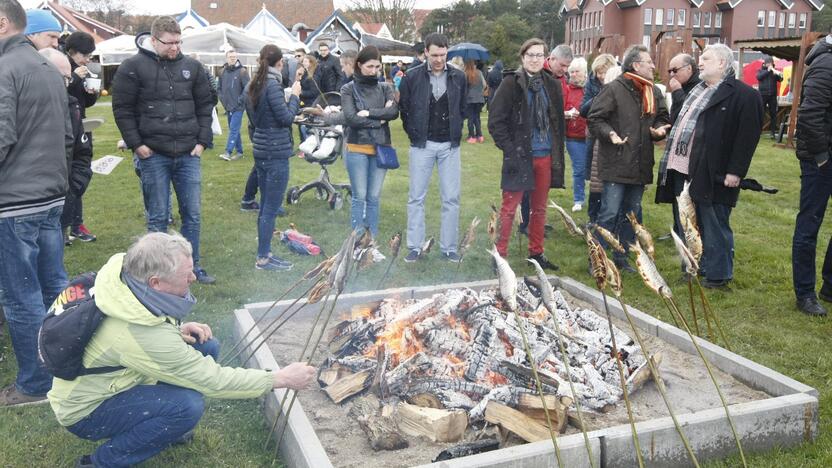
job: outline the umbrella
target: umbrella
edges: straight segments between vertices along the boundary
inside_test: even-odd
[[[448,50],[447,58],[450,59],[458,56],[465,60],[479,60],[484,62],[488,60],[490,55],[488,50],[481,45],[473,43],[460,43],[455,45]]]

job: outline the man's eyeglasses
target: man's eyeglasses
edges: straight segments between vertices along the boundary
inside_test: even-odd
[[[541,59],[545,57],[545,54],[527,54],[529,53],[523,55],[526,55],[524,56],[530,59]]]
[[[675,74],[679,72],[681,70],[685,68],[690,66],[690,64],[689,64],[678,67],[671,68],[667,70],[668,74]]]
[[[172,41],[168,42],[164,41],[157,37],[155,37],[156,40],[162,44],[168,46],[180,46],[184,43],[183,42],[182,40],[176,41]]]

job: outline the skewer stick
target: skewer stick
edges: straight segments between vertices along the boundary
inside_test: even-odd
[[[723,328],[716,314],[711,307],[709,302],[706,297],[704,293],[704,289],[701,284],[698,278],[696,278],[697,284],[699,291],[701,300],[704,308],[706,312],[710,314],[714,321],[718,332],[727,350],[732,351],[729,342],[725,336]]]
[[[695,332],[697,336],[702,335],[699,328],[695,305],[694,304],[692,283],[692,279],[689,275],[688,280],[689,303],[692,315],[693,323]],[[709,328],[709,340],[713,342],[712,336]]]

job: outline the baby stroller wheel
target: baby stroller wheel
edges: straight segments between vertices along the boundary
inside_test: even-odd
[[[293,186],[287,191],[286,200],[287,204],[291,205],[296,204],[299,202],[300,195],[298,186]]]
[[[329,200],[330,208],[334,210],[340,210],[343,206],[344,198],[340,193],[334,192]]]

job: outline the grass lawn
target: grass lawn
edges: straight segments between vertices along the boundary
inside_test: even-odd
[[[824,348],[828,345],[832,321],[808,318],[795,310],[791,282],[791,240],[799,190],[799,168],[793,152],[773,148],[769,139],[762,140],[748,176],[781,189],[777,195],[744,192],[733,217],[736,246],[734,292],[715,292],[708,297],[718,311],[735,352],[820,390],[820,435],[816,442],[793,449],[751,455],[751,466],[776,467],[832,466],[832,389],[830,384],[832,361]],[[209,323],[221,340],[230,341],[231,311],[243,304],[273,299],[318,261],[317,257],[297,257],[275,241],[274,252],[295,262],[295,268],[289,273],[254,271],[256,244],[256,214],[240,212],[239,201],[252,162],[249,141],[245,139],[246,157],[231,163],[218,158],[227,137],[216,137],[216,147],[203,155],[201,252],[205,269],[218,278],[216,286],[194,285],[192,289],[199,300],[191,318]],[[485,228],[491,203],[499,204],[500,156],[487,134],[485,145],[462,144],[461,235],[474,215],[483,219],[476,244],[455,276],[456,266],[441,261],[434,250],[426,261],[407,265],[399,258],[385,286],[424,285],[492,278]],[[272,465],[272,450],[262,450],[267,431],[257,400],[235,401],[210,400],[193,444],[166,451],[144,466],[215,466],[250,467]],[[76,243],[64,251],[69,276],[100,268],[113,253],[125,251],[133,239],[145,230],[140,192],[129,154],[120,154],[126,158],[110,176],[96,175],[85,197],[85,224],[100,238],[93,244]],[[0,466],[21,467],[71,466],[77,457],[91,452],[97,444],[80,440],[59,426],[48,406],[0,410]],[[311,193],[304,195],[299,204],[287,207],[288,217],[277,219],[281,230],[290,222],[315,237],[327,253],[333,253],[349,230],[349,205],[335,212]],[[407,173],[407,140],[398,120],[393,123],[393,140],[404,168],[388,172],[383,192],[380,236],[384,242],[396,232],[406,229]],[[590,284],[586,269],[585,242],[567,236],[559,219],[549,216],[556,228],[554,236],[546,241],[546,255],[561,267],[559,274]],[[668,315],[658,298],[646,289],[638,276],[626,275],[624,300],[644,311],[669,321]],[[96,158],[114,153],[118,134],[108,104],[89,109],[89,117],[104,117],[108,122],[95,133]],[[644,220],[655,237],[668,232],[672,222],[669,205],[653,205],[654,185],[644,195]],[[678,295],[684,297],[675,250],[670,242],[657,242],[657,265]],[[0,335],[0,385],[13,381],[17,369],[8,334]],[[428,235],[438,235],[439,209],[438,189],[435,176],[426,203]],[[290,186],[307,182],[317,176],[319,166],[292,159]],[[381,263],[362,274],[348,286],[351,291],[374,289],[386,265]],[[510,261],[518,274],[529,273],[523,240],[522,255],[515,240],[510,244]],[[571,187],[549,194],[562,206],[571,207]],[[348,181],[342,162],[330,166],[333,181]],[[831,223],[826,223],[819,238],[822,249],[832,234]],[[737,458],[708,466],[737,466]],[[575,218],[579,223],[587,221],[585,210]]]

